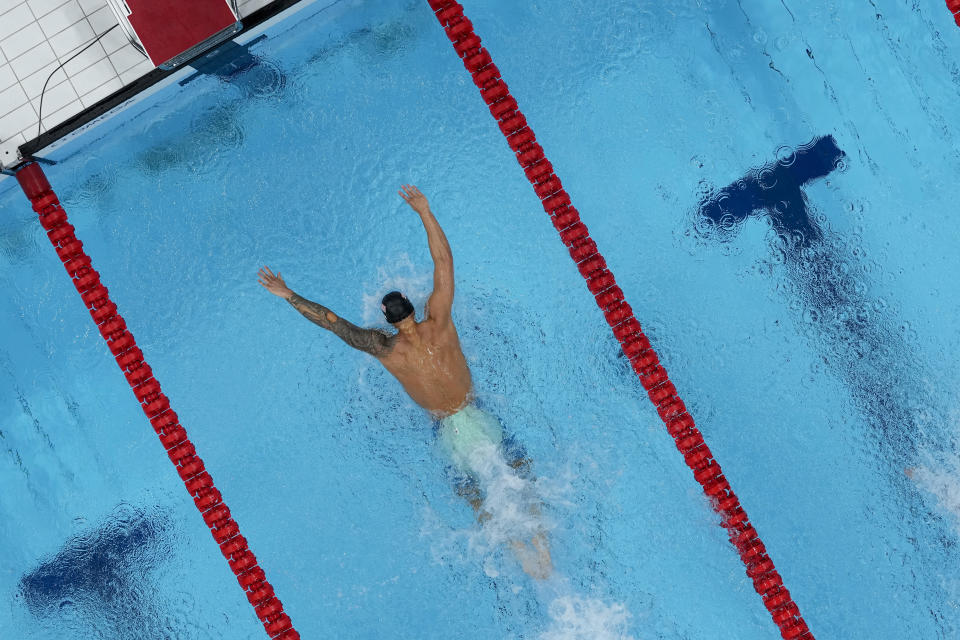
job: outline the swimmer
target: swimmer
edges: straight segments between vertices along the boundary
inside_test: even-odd
[[[454,291],[454,274],[452,253],[446,237],[430,208],[426,197],[414,185],[403,185],[398,193],[419,216],[426,232],[429,248],[434,264],[434,285],[425,307],[424,319],[417,323],[413,306],[403,293],[394,291],[384,296],[380,307],[385,318],[398,332],[392,335],[380,330],[361,328],[338,316],[328,308],[299,296],[287,287],[280,273],[274,274],[265,266],[259,271],[259,281],[270,293],[283,298],[308,319],[335,334],[352,347],[372,355],[395,377],[414,401],[440,422],[439,433],[441,442],[459,470],[476,482],[476,470],[470,467],[471,452],[490,444],[500,447],[503,437],[498,421],[474,405],[470,370],[463,355],[451,313]],[[547,579],[553,570],[545,534],[542,530],[530,540],[533,550],[524,542],[514,540],[511,544],[525,572],[537,579]],[[482,493],[474,492],[467,498],[483,522]],[[516,468],[523,460],[513,463]]]

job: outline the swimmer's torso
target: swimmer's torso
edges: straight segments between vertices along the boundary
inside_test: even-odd
[[[469,402],[471,389],[471,375],[460,346],[458,335],[452,321],[440,322],[429,319],[416,324],[417,335],[412,339],[401,334],[391,337],[391,349],[384,355],[378,358],[387,370],[395,376],[414,401],[438,417],[454,413]]]

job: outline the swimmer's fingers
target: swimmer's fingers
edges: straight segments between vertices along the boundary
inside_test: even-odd
[[[400,186],[402,190],[398,192],[404,199],[408,201],[413,198],[418,196],[423,197],[423,195],[415,185],[409,184],[404,184]]]
[[[400,194],[408,204],[412,208],[420,214],[426,213],[429,209],[429,205],[427,199],[419,190],[416,186],[408,184],[402,185],[403,190]]]
[[[407,204],[416,210],[416,202],[415,204],[416,194],[411,190],[412,185],[402,185],[402,190],[398,192]]]
[[[282,281],[281,273],[279,272],[275,275],[271,272],[269,268],[265,266],[260,270],[259,275],[267,281],[276,280]]]
[[[265,266],[258,274],[258,282],[265,288],[272,293],[276,294],[286,288],[286,285],[281,273],[279,272],[275,275]]]

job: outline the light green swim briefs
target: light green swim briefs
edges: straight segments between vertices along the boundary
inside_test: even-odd
[[[476,471],[471,461],[471,456],[478,448],[491,445],[495,447],[501,444],[503,437],[502,427],[496,418],[471,404],[454,414],[440,419],[439,438],[441,446],[460,471],[474,476]]]

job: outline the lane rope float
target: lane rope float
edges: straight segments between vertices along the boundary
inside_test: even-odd
[[[715,510],[722,516],[722,523],[746,567],[746,573],[784,638],[790,640],[813,640],[813,636],[737,497],[699,431],[636,319],[620,288],[557,176],[488,52],[482,45],[461,5],[453,0],[427,0],[431,6],[512,150],[574,261],[624,352],[681,454]]]
[[[40,165],[32,163],[17,171],[16,177],[34,210],[105,341],[186,487],[203,519],[267,633],[273,640],[299,640],[300,637],[249,547],[236,522],[182,426],[133,337],[100,280],[100,274],[92,268],[91,259],[86,253]]]
[[[960,0],[946,0],[946,4],[948,8],[952,13],[956,24],[960,27]]]

